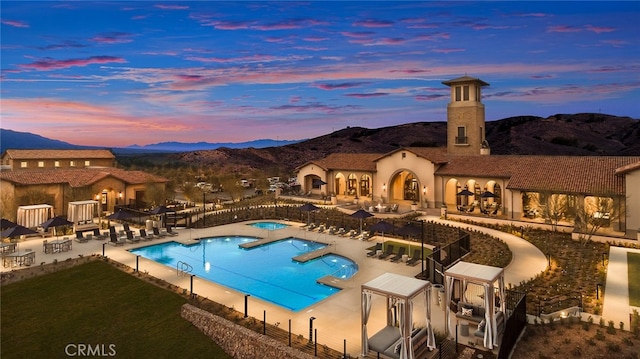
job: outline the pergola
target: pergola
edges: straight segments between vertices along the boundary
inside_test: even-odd
[[[451,302],[454,286],[454,280],[459,280],[462,285],[460,292],[462,301],[468,284],[471,283],[483,286],[484,290],[484,300],[486,328],[484,332],[484,346],[492,350],[497,344],[497,327],[495,311],[495,298],[494,283],[498,282],[500,305],[500,311],[505,312],[505,298],[504,269],[496,267],[464,262],[459,262],[444,272],[446,299],[446,304]],[[447,334],[450,334],[450,310],[445,310],[445,318]]]
[[[362,324],[362,355],[367,356],[369,349],[380,352],[380,348],[370,348],[369,339],[367,332],[367,324],[370,314],[373,294],[385,296],[387,300],[387,326],[377,333],[392,339],[389,345],[401,339],[402,343],[399,352],[399,359],[414,359],[411,336],[413,319],[413,299],[424,292],[425,303],[426,331],[426,344],[429,349],[435,349],[435,338],[431,324],[431,302],[430,298],[432,285],[430,282],[391,273],[385,273],[361,286]],[[397,306],[399,327],[394,326],[391,310],[392,306]],[[385,343],[382,347],[389,347]]]

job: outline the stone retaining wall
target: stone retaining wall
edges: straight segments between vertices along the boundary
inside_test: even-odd
[[[190,322],[218,344],[226,353],[237,359],[266,358],[293,359],[312,359],[312,356],[292,348],[274,339],[265,336],[231,322],[225,319],[193,306],[189,304],[184,304],[181,309],[181,316]]]

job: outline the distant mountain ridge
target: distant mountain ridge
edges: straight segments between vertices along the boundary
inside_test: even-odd
[[[251,141],[234,143],[229,142],[219,143],[199,142],[195,143],[175,142],[165,142],[141,146],[135,145],[120,148],[120,147],[111,148],[115,154],[125,154],[171,152],[180,152],[204,150],[214,150],[222,147],[235,149],[244,148],[255,148],[274,147],[297,143],[305,140],[283,140],[259,139]],[[86,146],[75,145],[66,142],[47,138],[36,134],[25,132],[21,132],[0,128],[0,153],[4,153],[5,149],[83,149],[104,148],[106,147]]]
[[[229,148],[255,148],[276,147],[300,142],[305,140],[283,140],[261,139],[251,141],[234,143],[232,142],[217,143],[201,142],[194,143],[174,142],[164,142],[142,146],[134,145],[126,147],[132,149],[139,149],[163,151],[176,152],[207,150],[214,150],[222,147]]]

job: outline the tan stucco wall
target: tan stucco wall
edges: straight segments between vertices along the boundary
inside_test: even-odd
[[[297,175],[298,181],[301,185],[303,192],[313,191],[311,192],[315,194],[319,194],[323,192],[327,193],[332,191],[332,185],[331,181],[327,178],[327,174],[325,170],[319,166],[315,164],[309,164],[299,168]],[[320,177],[320,179],[324,180],[328,183],[322,186],[318,189],[312,190],[312,182],[309,176],[316,176]]]
[[[397,198],[401,195],[397,192],[403,190],[400,188],[390,188],[390,184],[393,178],[401,171],[407,171],[412,173],[418,178],[418,189],[421,206],[427,205],[433,209],[435,198],[435,176],[434,178],[435,166],[431,161],[421,157],[410,151],[406,150],[402,150],[393,153],[377,161],[377,172],[374,178],[374,184],[373,189],[374,197],[378,199],[382,198],[385,203],[389,203],[390,192],[395,190],[394,196]],[[426,202],[423,193],[423,187],[426,187]],[[383,184],[387,184],[387,190],[383,192]]]
[[[635,239],[640,229],[640,169],[630,172],[625,175],[626,195],[626,227],[627,235]]]

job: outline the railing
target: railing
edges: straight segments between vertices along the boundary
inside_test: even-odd
[[[177,275],[178,276],[184,276],[188,275],[193,271],[193,267],[187,263],[182,261],[178,261],[176,265]]]
[[[507,290],[505,305],[508,313],[511,313],[506,319],[505,327],[502,334],[502,338],[498,355],[498,359],[507,359],[521,334],[527,324],[526,309],[526,293]]]

